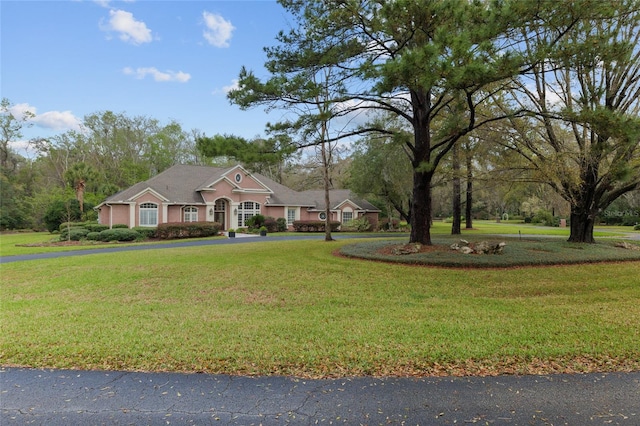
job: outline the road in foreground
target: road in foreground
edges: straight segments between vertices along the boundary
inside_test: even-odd
[[[244,377],[198,374],[82,371],[0,368],[1,425],[37,424],[42,425],[122,425],[126,424],[175,425],[189,424],[244,425],[324,424],[373,425],[383,424],[428,425],[501,424],[510,425],[640,425],[640,372],[573,375],[477,377],[459,378],[354,378],[311,380],[282,377]]]

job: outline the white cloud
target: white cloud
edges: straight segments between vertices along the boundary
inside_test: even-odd
[[[154,67],[145,67],[134,69],[127,67],[123,69],[123,73],[127,75],[132,75],[139,79],[143,79],[148,75],[152,76],[155,81],[160,82],[167,82],[176,81],[182,83],[188,82],[192,76],[189,74],[181,71],[175,72],[169,70],[165,72],[160,71]]]
[[[41,127],[57,130],[66,130],[70,129],[79,130],[81,126],[81,121],[73,115],[71,111],[50,111],[38,115],[30,121]]]
[[[231,22],[226,20],[220,15],[204,11],[203,14],[204,21],[206,28],[203,32],[204,37],[208,43],[216,47],[229,47],[229,41],[232,37],[232,33],[235,29]]]
[[[11,114],[19,120],[26,119],[26,122],[31,123],[39,127],[55,130],[80,130],[82,121],[78,118],[70,111],[49,111],[38,115],[36,108],[26,103],[21,103],[13,106],[10,110]]]
[[[230,91],[239,89],[239,80],[237,79],[233,79],[231,85],[225,86],[224,85],[222,89],[226,95],[227,94],[230,92]]]
[[[119,37],[123,41],[137,45],[150,42],[152,41],[152,35],[150,30],[143,21],[138,21],[134,18],[132,13],[121,10],[109,10],[110,17],[109,21],[105,26],[101,23],[100,28],[104,31],[114,31],[120,34]]]

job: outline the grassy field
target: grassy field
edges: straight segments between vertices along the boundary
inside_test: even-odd
[[[181,371],[260,375],[276,374],[316,377],[364,375],[445,375],[640,370],[640,262],[510,269],[462,270],[395,265],[336,257],[334,252],[355,239],[336,242],[308,241],[272,241],[247,244],[129,252],[3,264],[0,292],[0,365],[64,368]]]
[[[143,243],[111,243],[85,242],[81,244],[61,245],[52,245],[58,240],[58,236],[47,232],[22,232],[18,233],[0,233],[0,256],[24,255],[38,253],[103,248],[114,246],[150,244],[149,242]],[[519,223],[497,223],[493,221],[475,221],[473,230],[462,230],[463,237],[468,236],[492,234],[533,235],[543,235],[569,238],[569,230],[565,228],[540,227],[529,224]],[[632,227],[603,227],[596,230],[594,234],[596,238],[606,238],[623,236],[630,233],[640,235],[640,231],[633,231]],[[450,234],[451,224],[437,221],[432,225],[432,232],[433,236]],[[276,233],[269,236],[276,237],[291,233]],[[381,236],[402,235],[398,234],[382,233]],[[153,244],[167,243],[172,241],[153,242]],[[345,234],[338,233],[343,238]]]

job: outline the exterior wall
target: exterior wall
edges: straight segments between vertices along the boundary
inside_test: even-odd
[[[377,230],[379,225],[378,223],[379,215],[377,212],[369,212],[362,215],[366,217],[372,225],[372,230]]]
[[[285,207],[279,206],[268,206],[261,205],[261,210],[265,213],[261,213],[265,216],[269,216],[275,218],[275,219],[280,218],[285,218],[286,220],[286,212]]]
[[[229,180],[235,183],[242,188],[251,189],[264,189],[264,187],[257,182],[256,182],[254,178],[245,173],[240,169],[234,169],[225,175]],[[235,176],[239,174],[240,176],[240,181],[237,180]]]
[[[99,222],[110,227],[116,224],[125,224],[130,227],[130,207],[128,204],[124,205],[117,204],[119,205],[105,205],[100,208],[99,215]]]

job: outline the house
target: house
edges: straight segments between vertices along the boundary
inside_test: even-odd
[[[259,174],[249,172],[239,165],[225,168],[183,165],[176,165],[146,181],[138,183],[129,188],[109,197],[97,206],[100,223],[107,225],[124,224],[130,227],[141,226],[154,227],[161,223],[180,222],[214,221],[220,223],[224,229],[245,227],[247,219],[257,214],[286,219],[290,230],[295,220],[325,220],[324,191],[295,191]],[[367,217],[373,226],[377,227],[379,210],[369,202],[354,195],[348,190],[332,190],[330,194],[331,206],[331,220],[345,223],[353,219]]]

